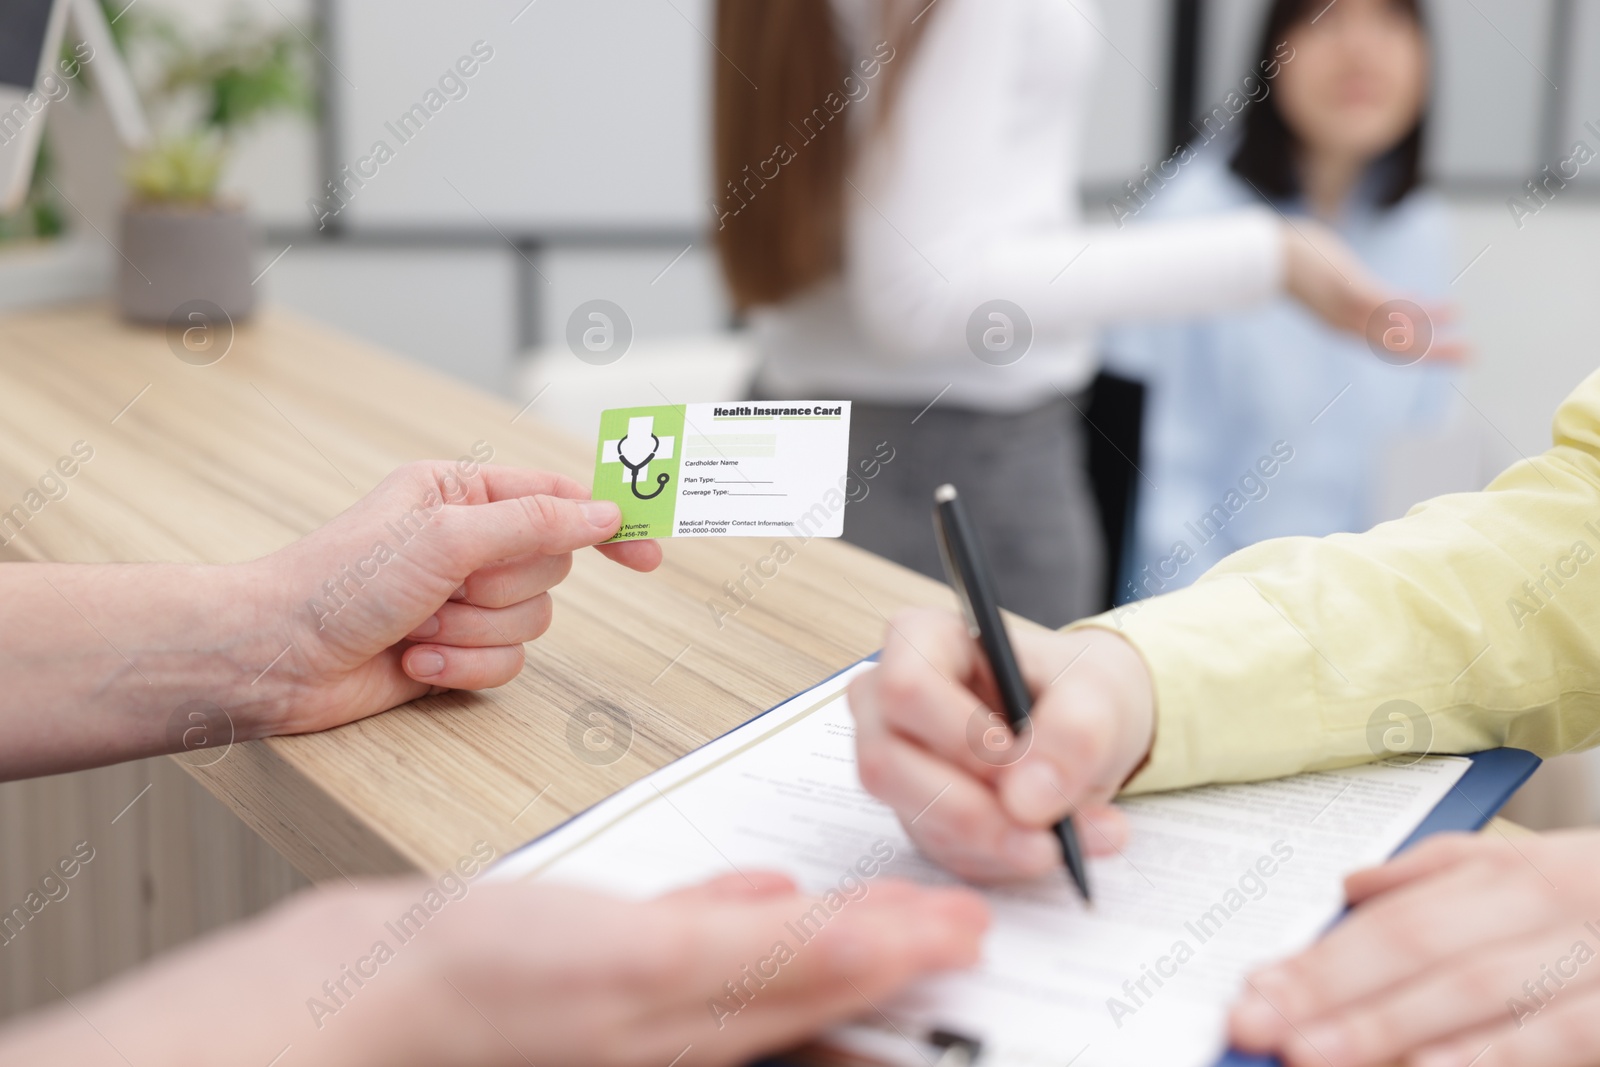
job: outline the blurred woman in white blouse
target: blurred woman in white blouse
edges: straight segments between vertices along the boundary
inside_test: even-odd
[[[932,576],[941,571],[929,518],[933,488],[949,480],[966,496],[996,573],[1002,606],[1052,626],[1100,608],[1104,553],[1085,471],[1084,392],[1097,368],[1092,340],[1101,325],[1153,317],[1181,318],[1255,306],[1286,291],[1332,327],[1359,334],[1389,296],[1332,232],[1311,222],[1290,227],[1265,205],[1205,218],[1119,230],[1084,226],[1077,197],[1082,134],[1102,40],[1092,0],[719,0],[717,29],[714,229],[731,293],[752,326],[761,361],[754,391],[763,398],[853,400],[852,463],[874,475],[846,513],[847,539]]]

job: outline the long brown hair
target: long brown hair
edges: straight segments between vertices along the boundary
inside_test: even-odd
[[[848,88],[853,78],[873,79],[881,69],[879,117],[887,113],[895,80],[927,19],[885,18],[886,36],[870,72],[852,68],[835,25],[830,0],[718,0],[714,64],[714,198],[710,204],[724,276],[739,310],[779,302],[839,272],[842,257],[843,201],[850,144],[841,115],[854,97]],[[901,5],[884,0],[885,7],[899,11]]]
[[[1278,111],[1275,95],[1250,105],[1245,121],[1243,138],[1230,164],[1230,168],[1270,198],[1287,199],[1300,195],[1301,182],[1296,160],[1299,142]],[[1372,172],[1377,182],[1375,194],[1377,204],[1386,208],[1395,206],[1423,181],[1422,167],[1429,105],[1425,104],[1414,127],[1383,158],[1374,162]],[[1276,50],[1291,32],[1326,9],[1320,0],[1277,0],[1269,11],[1261,37],[1256,70],[1265,70],[1274,60]],[[1399,5],[1414,22],[1427,40],[1428,24],[1422,5],[1415,0],[1398,0]]]

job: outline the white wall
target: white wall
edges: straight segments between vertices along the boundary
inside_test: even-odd
[[[1099,59],[1094,104],[1086,133],[1089,150],[1085,153],[1084,180],[1087,185],[1118,185],[1145,164],[1166,155],[1164,119],[1166,72],[1170,48],[1167,0],[1101,0],[1096,11],[1093,5],[1081,10],[1084,18],[1091,18],[1106,44]]]
[[[1558,201],[1518,230],[1503,200],[1477,198],[1453,201],[1458,230],[1458,261],[1463,269],[1481,252],[1482,256],[1454,285],[1475,356],[1464,390],[1492,426],[1520,451],[1530,455],[1549,447],[1551,417],[1560,399],[1593,370],[1600,369],[1600,347],[1595,344],[1592,310],[1600,285],[1600,202],[1577,194]]]
[[[271,299],[492,391],[509,394],[511,366],[517,349],[516,324],[520,299],[516,253],[506,248],[401,248],[355,247],[309,243],[290,248],[262,280]],[[262,270],[285,246],[263,253]]]
[[[550,252],[541,257],[541,268],[548,281],[537,278],[533,284],[540,290],[534,294],[540,314],[540,335],[547,344],[561,344],[570,317],[580,304],[595,299],[610,299],[628,312],[636,338],[648,342],[718,331],[726,328],[731,312],[720,277],[717,259],[704,238],[691,245],[612,249],[576,249]]]
[[[331,39],[338,76],[329,79],[339,164],[353,164],[381,141],[396,153],[355,196],[348,211],[349,226],[482,227],[485,219],[510,232],[565,227],[702,227],[709,215],[709,112],[714,53],[707,38],[714,32],[711,0],[454,0],[336,0],[331,6]],[[419,130],[396,132],[400,118],[463,59],[467,76]]]

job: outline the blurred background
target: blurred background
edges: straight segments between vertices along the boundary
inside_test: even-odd
[[[303,312],[507,396],[531,398],[550,377],[591,368],[538,362],[545,345],[560,349],[570,314],[588,299],[612,299],[634,326],[633,368],[659,357],[661,371],[694,375],[692,349],[712,381],[737,370],[733,325],[708,238],[712,4],[707,0],[473,0],[445,5],[405,0],[137,0],[123,19],[166,15],[195,43],[218,39],[241,13],[264,32],[303,31],[315,44],[316,113],[271,112],[239,134],[222,186],[247,202],[260,228],[259,285],[266,300]],[[1600,276],[1600,167],[1587,168],[1535,216],[1518,219],[1506,202],[1582,138],[1599,150],[1600,116],[1600,0],[1435,0],[1429,6],[1439,56],[1428,171],[1456,214],[1457,299],[1476,355],[1466,391],[1502,453],[1541,451],[1556,402],[1591,368],[1589,305]],[[1120,0],[1083,9],[1109,44],[1100,68],[1087,155],[1085,207],[1100,221],[1124,182],[1168,155],[1190,120],[1215,108],[1248,72],[1263,0]],[[0,246],[0,304],[10,306],[103,290],[115,255],[100,234],[114,234],[122,192],[115,141],[97,96],[80,92],[52,111],[47,136],[64,233],[46,245]],[[387,130],[481,40],[494,54],[420,133],[403,145]],[[397,150],[320,230],[312,206],[382,138]],[[588,408],[573,402],[573,426],[590,433]]]
[[[713,5],[709,0],[116,0],[105,5],[143,87],[201,88],[238,106],[226,156],[174,156],[159,173],[129,175],[100,95],[76,90],[50,109],[45,148],[27,207],[0,223],[0,312],[107,295],[119,266],[114,240],[129,180],[158,189],[217,176],[222,197],[242,202],[254,223],[253,288],[265,304],[299,312],[498,394],[587,439],[603,406],[744,396],[752,364],[715,261],[710,159]],[[1399,456],[1375,491],[1374,517],[1390,517],[1437,491],[1479,487],[1512,460],[1544,450],[1555,406],[1595,365],[1592,310],[1600,284],[1600,164],[1565,182],[1546,177],[1580,142],[1600,154],[1600,0],[1433,0],[1428,6],[1436,46],[1435,115],[1427,146],[1427,173],[1450,207],[1456,234],[1451,291],[1473,354],[1449,430]],[[1167,156],[1246,76],[1265,0],[1108,0],[1081,11],[1108,44],[1096,82],[1083,200],[1092,222],[1109,222],[1128,181]],[[1600,821],[1599,760],[1583,754],[1554,762],[1512,816],[1537,826]],[[566,338],[579,307],[597,299],[620,306],[634,337],[625,362],[599,367],[575,358]],[[273,855],[252,853],[226,860],[234,901],[214,910],[253,908],[298,882]],[[121,953],[128,962],[179,938],[158,932]],[[32,995],[0,996],[0,1012],[22,1008]],[[442,104],[414,112],[431,91]]]

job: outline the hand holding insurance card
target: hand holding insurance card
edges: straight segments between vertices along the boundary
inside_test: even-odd
[[[752,536],[799,531],[804,537],[840,537],[847,494],[850,406],[849,402],[785,401],[674,405],[617,409],[602,412],[593,496],[619,504],[624,521],[613,541],[686,536]]]

